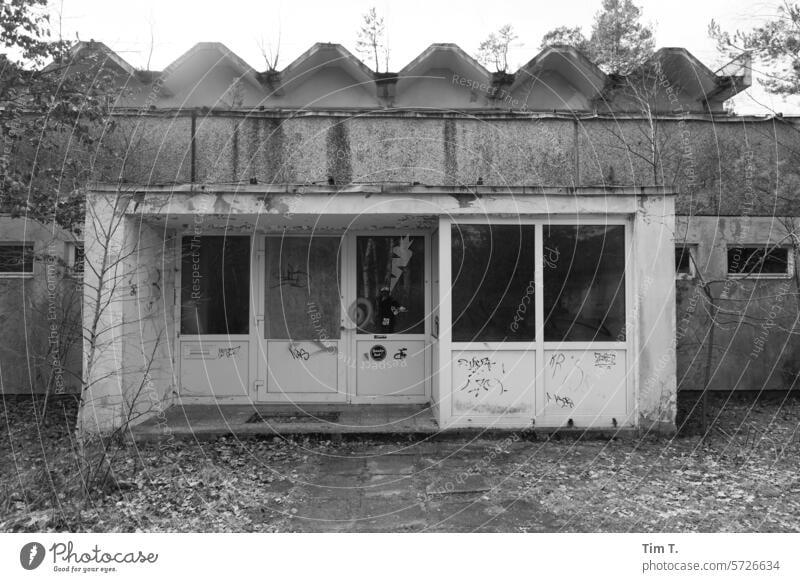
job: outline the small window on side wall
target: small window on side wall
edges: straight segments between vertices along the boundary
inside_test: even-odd
[[[69,271],[71,275],[77,278],[83,277],[84,271],[84,263],[85,259],[84,250],[84,244],[81,242],[77,242],[70,245],[68,262],[69,260]]]
[[[793,275],[793,259],[791,249],[787,247],[768,245],[729,246],[727,250],[727,272],[730,277],[741,278],[785,278]]]
[[[0,245],[0,277],[24,277],[33,275],[33,265],[34,255],[32,243],[8,243],[2,242]]]
[[[693,280],[696,276],[696,269],[695,265],[696,255],[696,245],[684,244],[677,244],[675,250],[675,262],[676,278],[680,280]]]

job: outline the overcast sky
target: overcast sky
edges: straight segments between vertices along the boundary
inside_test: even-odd
[[[537,54],[542,34],[559,25],[581,26],[587,35],[602,0],[529,0],[525,1],[493,0],[447,2],[436,0],[360,0],[350,1],[312,0],[227,0],[215,2],[195,0],[50,0],[54,10],[62,15],[60,25],[64,39],[102,40],[136,68],[152,68],[160,71],[199,41],[220,41],[259,71],[266,67],[258,44],[275,45],[280,35],[280,70],[316,42],[336,42],[355,52],[356,34],[363,14],[373,5],[384,16],[391,50],[390,69],[399,70],[433,42],[454,42],[473,55],[481,39],[504,24],[511,23],[519,36],[510,56],[511,71]],[[725,62],[706,33],[709,23],[714,18],[726,29],[746,28],[775,14],[779,0],[639,0],[644,20],[655,25],[656,46],[684,46],[714,70]],[[800,114],[800,107],[783,103],[762,91],[753,91],[753,99],[742,95],[737,101],[737,112],[757,112],[756,100],[779,111]]]

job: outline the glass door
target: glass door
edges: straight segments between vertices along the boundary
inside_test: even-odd
[[[346,399],[346,388],[341,339],[341,323],[340,260],[341,236],[304,236],[265,236],[262,258],[263,312],[257,316],[260,342],[259,358],[260,372],[259,399],[267,401],[340,401]]]
[[[427,402],[430,394],[430,359],[429,322],[430,304],[427,237],[422,234],[367,234],[355,236],[351,247],[352,257],[350,274],[352,302],[348,310],[354,369],[352,395],[354,401],[407,402]]]

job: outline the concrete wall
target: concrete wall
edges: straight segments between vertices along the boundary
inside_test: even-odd
[[[799,301],[795,256],[795,276],[779,278],[761,278],[753,276],[740,279],[727,277],[727,247],[757,243],[792,244],[787,232],[797,232],[797,220],[783,218],[723,216],[719,217],[682,217],[678,220],[676,240],[695,246],[697,274],[693,279],[677,280],[677,321],[679,389],[699,390],[706,386],[715,390],[764,390],[783,389],[795,386],[800,374],[800,338],[795,324]],[[707,293],[702,286],[703,281],[708,284]]]
[[[80,313],[81,279],[70,272],[68,267],[72,252],[70,244],[74,239],[60,229],[48,228],[32,220],[0,215],[0,242],[34,243],[33,276],[0,276],[0,328],[2,335],[0,342],[0,393],[11,394],[45,393],[49,382],[51,392],[74,392],[79,390],[81,373],[80,340]]]
[[[86,270],[83,312],[86,339],[83,345],[85,388],[79,421],[83,428],[92,431],[107,431],[161,412],[170,405],[175,386],[172,352],[175,334],[174,317],[174,287],[177,259],[176,237],[170,231],[143,223],[140,218],[130,214],[136,203],[129,194],[87,194],[86,240],[86,260],[92,267]]]

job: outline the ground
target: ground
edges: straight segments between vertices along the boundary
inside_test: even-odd
[[[32,400],[6,398],[0,405],[0,531],[267,531],[316,531],[691,532],[800,532],[800,394],[720,395],[709,398],[706,433],[697,422],[695,398],[681,395],[678,437],[598,438],[588,435],[550,436],[519,433],[423,437],[350,438],[335,442],[321,438],[220,439],[212,442],[164,442],[141,445],[107,443],[112,470],[108,479],[96,480],[87,495],[83,491],[73,430],[75,402],[65,397],[50,403],[44,424],[38,425]]]

